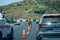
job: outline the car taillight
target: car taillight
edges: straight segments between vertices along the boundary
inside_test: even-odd
[[[47,24],[38,24],[38,26],[36,27],[40,28],[44,26],[47,26]]]
[[[41,28],[42,26],[42,24],[38,24],[38,26],[36,27]]]

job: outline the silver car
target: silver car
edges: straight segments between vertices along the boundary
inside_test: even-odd
[[[49,37],[60,37],[60,14],[44,14],[41,18],[39,23],[37,27],[37,34],[36,38],[37,40],[41,40],[42,38]]]

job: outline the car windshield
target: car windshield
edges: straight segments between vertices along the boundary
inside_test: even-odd
[[[44,16],[42,20],[42,23],[60,23],[60,15],[58,16]]]

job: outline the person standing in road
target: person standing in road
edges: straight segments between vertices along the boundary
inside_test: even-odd
[[[29,17],[28,22],[28,26],[32,27],[31,24],[32,26],[31,20]]]

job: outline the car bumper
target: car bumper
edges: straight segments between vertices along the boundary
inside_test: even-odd
[[[60,32],[39,32],[38,36],[43,37],[60,37]]]

